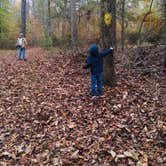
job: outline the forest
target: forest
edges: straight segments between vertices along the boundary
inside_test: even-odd
[[[165,166],[166,160],[166,0],[0,0],[0,165],[5,166],[34,166],[128,166]]]

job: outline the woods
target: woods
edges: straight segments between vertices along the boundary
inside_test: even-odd
[[[166,143],[165,139],[166,133],[166,20],[166,0],[59,0],[0,0],[0,165],[25,165],[77,166],[165,166],[166,157],[165,153]]]
[[[115,3],[112,1],[106,1],[102,2],[96,1],[70,1],[72,2],[60,0],[56,2],[57,1],[49,0],[51,1],[46,0],[40,1],[42,0],[31,0],[27,1],[26,12],[23,11],[21,12],[27,15],[27,33],[32,34],[31,30],[34,29],[32,22],[34,22],[41,25],[37,27],[39,32],[37,39],[44,40],[46,45],[52,41],[53,45],[62,44],[65,40],[65,44],[69,45],[73,43],[73,40],[77,40],[81,44],[85,43],[86,40],[90,40],[92,42],[97,39],[99,41],[101,37],[102,43],[103,41],[100,28],[100,19],[102,11],[102,3]],[[124,40],[124,44],[133,45],[139,43],[144,43],[149,42],[149,45],[155,41],[157,43],[162,43],[164,30],[163,32],[164,21],[163,23],[164,8],[163,1],[160,0],[156,1],[143,1],[138,2],[130,0],[125,2],[117,0],[115,5],[117,11],[116,18],[116,24],[112,26],[116,26],[116,33],[111,34],[117,35],[116,42],[114,42],[115,47],[120,47],[121,42],[123,35],[119,32],[124,29],[122,22],[123,17],[122,17],[121,13],[125,15],[124,25],[126,30],[126,34],[130,34],[125,36]],[[18,8],[19,8],[19,1],[13,1],[9,2],[1,0],[1,3],[6,3],[5,8],[9,8],[8,13],[15,25],[15,29],[18,30],[20,21],[21,21],[18,17],[14,16],[10,15],[10,13],[15,12],[16,15],[19,16],[20,12]],[[52,34],[50,39],[42,33],[50,33],[52,28]],[[25,6],[25,1],[21,1],[22,5],[22,10],[24,10]],[[37,41],[34,43],[34,39],[32,44],[44,44]],[[22,14],[22,25],[25,19]],[[64,24],[65,26],[65,36],[62,35],[64,30]],[[122,7],[125,5],[126,10],[124,12]],[[157,29],[156,25],[159,23],[160,26]],[[154,23],[152,24],[152,19],[155,19]],[[130,9],[134,8],[135,13]],[[115,17],[112,17],[113,24]],[[87,28],[88,30],[89,31],[86,36]],[[143,38],[143,36],[147,36],[147,38]],[[31,44],[32,39],[30,39]],[[43,39],[47,38],[48,40]],[[87,27],[87,23],[89,26]]]

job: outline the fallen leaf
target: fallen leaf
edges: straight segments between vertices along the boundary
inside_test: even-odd
[[[108,151],[112,156],[114,159],[116,156],[116,151],[115,153],[112,149],[111,151]]]
[[[125,151],[124,154],[125,156],[133,159],[137,161],[139,160],[139,153],[133,150],[129,151]]]
[[[79,158],[79,150],[76,150],[71,156],[72,159],[76,159]]]

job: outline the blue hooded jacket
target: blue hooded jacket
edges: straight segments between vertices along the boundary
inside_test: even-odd
[[[95,44],[94,44],[90,47],[89,51],[89,55],[87,59],[87,61],[84,67],[84,69],[91,68],[91,74],[94,75],[98,74],[103,72],[103,58],[108,55],[113,53],[113,50],[111,49],[107,49],[101,52],[99,52],[98,46]]]

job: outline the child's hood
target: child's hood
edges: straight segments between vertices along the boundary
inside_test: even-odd
[[[98,56],[99,52],[99,49],[97,45],[95,44],[94,44],[90,47],[89,51],[90,55],[94,56]]]

